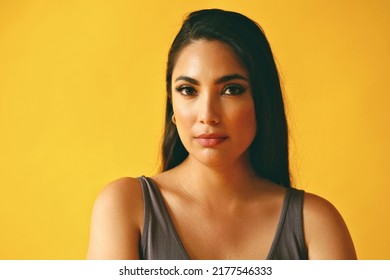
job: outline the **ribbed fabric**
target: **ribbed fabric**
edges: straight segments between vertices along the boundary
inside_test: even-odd
[[[140,258],[147,260],[189,260],[189,257],[184,248],[175,229],[159,190],[152,180],[146,177],[140,177],[144,204],[144,225],[141,239]],[[283,203],[282,209],[277,228],[270,250],[267,257],[268,260],[303,260],[308,259],[307,249],[305,244],[303,228],[303,218],[302,214],[304,191],[288,187]]]

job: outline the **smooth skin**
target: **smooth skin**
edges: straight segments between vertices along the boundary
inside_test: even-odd
[[[172,74],[172,101],[177,128],[182,141],[189,154],[186,160],[177,167],[151,177],[161,192],[171,218],[184,247],[191,259],[265,259],[269,252],[276,230],[286,189],[272,182],[258,177],[250,166],[248,155],[248,149],[257,132],[255,113],[248,73],[228,46],[218,41],[197,40],[183,49],[178,58]],[[121,178],[107,185],[98,196],[93,209],[88,259],[139,259],[139,244],[143,226],[143,202],[140,182],[135,178]],[[304,219],[304,233],[310,259],[357,259],[353,243],[347,228],[341,216],[331,203],[322,198],[306,192],[304,199],[303,215]],[[202,140],[200,135],[211,135],[218,140]]]

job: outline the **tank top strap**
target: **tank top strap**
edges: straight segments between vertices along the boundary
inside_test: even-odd
[[[296,260],[303,260],[308,259],[308,253],[304,237],[303,222],[303,211],[304,191],[291,188],[287,188],[286,195],[283,204],[282,211],[274,241],[273,242],[268,259],[277,259],[281,260],[285,259]]]
[[[161,259],[172,260],[189,259],[179,239],[162,198],[160,191],[150,178],[143,176],[138,178],[141,184],[144,206],[144,224],[141,236],[140,249],[140,255],[141,259]]]

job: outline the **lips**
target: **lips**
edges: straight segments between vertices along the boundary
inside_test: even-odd
[[[210,147],[208,148],[214,147],[223,142],[227,139],[227,136],[220,134],[201,134],[195,137],[195,138],[198,143],[202,146],[205,147]]]

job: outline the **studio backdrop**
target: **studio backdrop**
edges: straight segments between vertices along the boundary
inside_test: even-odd
[[[360,259],[390,259],[390,173],[389,169],[390,149],[390,95],[388,83],[390,79],[390,1],[338,1],[334,0],[302,1],[231,0],[209,1],[132,1],[124,0],[64,1],[0,0],[0,259],[85,259],[87,250],[91,212],[94,200],[103,186],[117,177],[151,175],[159,170],[159,150],[163,125],[165,93],[164,75],[168,48],[185,15],[195,9],[220,8],[243,13],[261,25],[271,43],[283,82],[291,136],[291,163],[295,186],[330,200],[342,214],[350,230]]]

